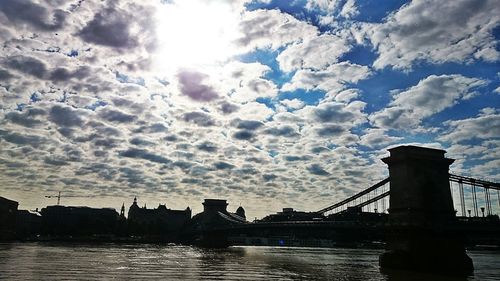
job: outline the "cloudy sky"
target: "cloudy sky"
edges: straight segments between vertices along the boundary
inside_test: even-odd
[[[445,149],[455,161],[451,168],[453,173],[500,181],[500,6],[496,0],[414,1],[341,0],[250,1],[246,0],[160,0],[144,1],[100,0],[1,0],[0,9],[0,195],[20,202],[20,208],[42,207],[57,202],[43,197],[62,191],[62,204],[119,208],[124,201],[128,207],[134,196],[151,208],[165,202],[170,209],[190,207],[199,213],[203,198],[228,198],[232,211],[241,203],[249,217],[260,217],[287,207],[313,211],[333,203],[386,177],[386,167],[379,159],[387,154],[387,147],[410,143]]]

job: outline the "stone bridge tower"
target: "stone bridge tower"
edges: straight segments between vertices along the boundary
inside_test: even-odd
[[[451,194],[449,182],[449,165],[455,160],[444,157],[445,151],[441,150],[412,146],[401,146],[390,149],[390,156],[381,160],[389,166],[390,184],[390,207],[389,211],[390,229],[388,236],[387,251],[380,256],[380,265],[383,269],[392,268],[466,275],[472,273],[473,269],[472,260],[466,255],[463,243],[458,235],[453,231],[456,219]]]

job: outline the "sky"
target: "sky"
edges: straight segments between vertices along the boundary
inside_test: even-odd
[[[408,144],[444,149],[447,157],[456,159],[449,170],[455,174],[500,182],[500,6],[496,0],[414,1],[336,0],[255,1],[243,0],[162,0],[140,1],[110,0],[1,0],[0,6],[0,195],[20,202],[20,208],[33,209],[55,204],[57,199],[44,197],[62,192],[61,204],[119,208],[124,202],[127,208],[135,197],[149,208],[164,204],[173,209],[192,208],[194,213],[201,212],[204,198],[228,199],[230,212],[242,205],[248,217],[261,217],[288,207],[306,211],[315,211],[347,197],[387,177],[387,167],[380,159],[388,155],[387,148]]]

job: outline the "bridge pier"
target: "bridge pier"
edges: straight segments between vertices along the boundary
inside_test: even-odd
[[[389,167],[390,180],[389,229],[387,240],[386,252],[380,256],[379,262],[382,269],[399,269],[443,273],[457,275],[470,275],[473,271],[472,260],[467,256],[462,240],[453,230],[456,221],[449,183],[449,166],[454,160],[443,157],[446,151],[412,146],[401,146],[390,149],[390,157],[382,159]]]

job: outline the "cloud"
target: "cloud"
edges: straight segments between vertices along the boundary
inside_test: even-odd
[[[409,129],[416,128],[421,125],[422,120],[456,104],[461,100],[469,98],[474,94],[474,89],[481,86],[485,85],[486,81],[475,78],[470,78],[460,75],[431,75],[420,81],[417,85],[403,91],[398,91],[394,92],[393,99],[389,106],[380,111],[373,113],[369,118],[371,123],[375,126],[381,128]]]
[[[47,74],[47,67],[45,63],[38,59],[33,57],[28,56],[18,55],[19,56],[14,56],[7,58],[4,64],[9,68],[18,71],[22,73],[28,74],[38,78],[43,79]]]
[[[293,76],[290,82],[289,82],[282,86],[282,91],[293,91],[298,89],[313,90],[321,90],[325,91],[338,90],[344,88],[348,84],[354,84],[363,79],[366,79],[371,73],[370,69],[366,66],[359,65],[344,61],[339,63],[333,64],[323,70],[316,71],[305,69],[298,70]]]
[[[68,164],[69,163],[61,159],[58,159],[54,157],[45,157],[44,159],[44,163],[55,166],[63,166]]]
[[[137,137],[133,137],[129,142],[134,145],[139,146],[150,146],[154,145],[154,142],[149,141],[142,138]]]
[[[222,102],[219,107],[219,110],[224,114],[230,114],[237,111],[239,108],[240,107],[236,105],[228,102]]]
[[[224,66],[220,73],[215,75],[219,81],[219,92],[228,94],[230,101],[242,104],[253,101],[259,98],[264,98],[266,97],[273,98],[278,95],[278,90],[276,84],[264,76],[272,70],[269,66],[258,63],[251,63],[231,62]]]
[[[254,10],[256,11],[245,12],[240,23],[240,30],[244,35],[235,42],[243,48],[249,50],[256,48],[269,48],[276,49],[288,43],[297,42],[305,38],[311,37],[317,34],[317,28],[305,22],[296,19],[290,15],[283,13],[278,10]]]
[[[74,109],[70,107],[62,105],[53,105],[49,112],[49,120],[60,126],[65,127],[81,127],[84,125],[85,121],[84,117],[86,114],[85,110]]]
[[[283,157],[285,161],[291,162],[298,161],[302,161],[309,160],[309,157],[305,156],[291,155],[287,155]]]
[[[290,110],[294,110],[299,109],[305,106],[305,103],[301,100],[296,98],[294,99],[285,99],[280,101],[280,103]]]
[[[327,137],[338,136],[343,134],[348,131],[346,129],[344,126],[333,124],[329,124],[331,125],[323,126],[317,129],[317,135],[321,137]]]
[[[173,165],[182,169],[183,170],[188,170],[194,165],[193,163],[181,160],[180,160],[173,162]]]
[[[120,142],[121,141],[115,138],[108,137],[106,138],[97,138],[93,139],[93,144],[97,147],[112,148],[117,147]]]
[[[359,15],[359,12],[356,5],[356,0],[347,0],[342,9],[340,12],[340,15],[346,18],[351,18],[355,16]]]
[[[311,174],[322,176],[327,176],[331,174],[329,173],[321,167],[321,165],[315,163],[308,166],[307,169]]]
[[[39,147],[44,144],[48,142],[47,138],[43,136],[35,135],[21,134],[13,132],[11,133],[4,131],[0,130],[0,137],[4,140],[11,143],[21,145],[28,145],[34,147]]]
[[[305,8],[310,10],[315,9],[319,9],[327,13],[331,13],[340,6],[340,1],[338,0],[307,0]]]
[[[317,106],[308,106],[298,111],[298,113],[318,122],[323,123],[346,124],[353,125],[363,123],[365,120],[365,115],[362,111],[365,105],[363,102],[357,101],[352,102],[347,104],[333,101],[321,103]]]
[[[500,22],[500,7],[495,0],[478,1],[472,0],[442,1],[426,1],[420,0],[411,2],[403,6],[396,12],[389,15],[383,24],[368,24],[365,28],[367,36],[380,55],[373,64],[375,68],[383,68],[390,65],[395,68],[406,69],[412,68],[414,63],[423,60],[435,63],[472,61],[478,59],[492,62],[500,60],[500,54],[496,48],[498,42],[492,35],[493,30]]]
[[[323,34],[289,46],[282,52],[276,58],[282,71],[289,72],[300,69],[309,69],[318,70],[323,69],[334,63],[338,62],[339,57],[351,50],[351,45],[346,38],[343,38],[337,35]]]
[[[293,127],[289,125],[285,125],[281,126],[277,126],[268,128],[263,132],[266,134],[279,137],[284,137],[288,138],[301,136],[297,133],[297,128]]]
[[[383,48],[358,45],[395,20],[396,11],[381,20],[377,18],[384,11],[368,11],[356,0],[328,1],[295,1],[293,9],[249,11],[245,1],[204,1],[197,9],[206,14],[205,7],[234,9],[224,14],[242,22],[222,31],[236,31],[227,38],[239,38],[226,48],[217,48],[217,54],[232,55],[214,63],[179,65],[163,56],[168,49],[170,58],[186,62],[174,50],[194,61],[208,54],[202,41],[214,36],[197,36],[199,44],[168,48],[196,35],[202,22],[190,19],[195,13],[191,8],[182,19],[183,25],[173,25],[180,38],[164,32],[164,12],[181,2],[196,5],[198,1],[142,2],[106,0],[68,3],[61,0],[37,1],[7,0],[0,4],[0,37],[3,43],[0,58],[0,182],[7,197],[24,196],[61,189],[67,194],[102,194],[89,202],[73,199],[68,204],[119,208],[115,201],[131,200],[138,193],[148,205],[166,202],[174,210],[191,206],[195,214],[202,209],[201,199],[211,197],[224,197],[234,203],[245,198],[247,213],[260,216],[277,211],[281,205],[293,205],[302,210],[310,210],[312,201],[322,205],[331,198],[348,196],[386,175],[386,167],[380,160],[386,146],[414,141],[415,135],[406,136],[402,121],[383,122],[384,110],[398,110],[418,132],[430,126],[430,133],[418,137],[455,153],[464,151],[453,171],[478,172],[477,165],[493,176],[500,150],[496,145],[498,111],[492,104],[475,115],[485,103],[495,104],[498,75],[491,63],[469,64],[466,70],[457,64],[494,56],[495,52],[478,43],[478,50],[464,61],[429,68],[423,63],[411,77],[429,73],[471,73],[481,67],[477,78],[455,75],[430,76],[412,84],[398,68],[381,71],[370,66],[372,59],[383,57]],[[407,36],[396,31],[379,44],[399,43],[394,36],[404,36],[402,43],[416,42],[419,33]],[[404,55],[386,65],[404,64],[403,58],[414,64],[422,60]],[[24,208],[33,208],[45,203],[33,196]],[[16,5],[27,10],[6,16],[5,11]],[[445,32],[446,26],[427,25],[422,34],[429,28]],[[422,46],[396,45],[400,48],[424,50]],[[268,6],[290,6],[276,0]],[[440,45],[439,40],[428,40],[427,45]],[[359,23],[364,19],[383,23]],[[428,3],[434,7],[453,4]],[[417,5],[419,0],[402,7]],[[479,34],[487,27],[480,25]]]
[[[252,140],[255,136],[255,135],[252,131],[244,130],[239,130],[233,134],[233,137],[240,140]]]
[[[263,124],[261,121],[251,120],[241,120],[237,119],[232,122],[235,127],[239,129],[243,129],[252,131],[257,129],[264,125]]]
[[[47,58],[40,56],[37,57],[25,55],[14,55],[2,59],[0,58],[2,64],[6,67],[17,72],[35,77],[42,80],[49,80],[55,83],[62,84],[62,82],[68,82],[68,80],[76,78],[79,83],[91,74],[91,68],[87,66],[80,66],[73,69],[69,69],[66,67],[58,67],[51,70],[47,65]],[[4,75],[6,80],[14,77],[8,72],[3,73],[0,69],[0,76]],[[57,57],[57,63],[68,63],[63,59]],[[72,86],[76,88],[76,84]]]
[[[23,112],[19,112],[13,111],[7,113],[4,118],[9,121],[13,123],[21,125],[27,127],[36,127],[42,125],[44,122],[41,120],[36,118],[46,115],[46,114],[45,110],[37,108],[35,108],[29,107],[31,108],[26,108]]]
[[[470,118],[458,120],[450,120],[445,123],[449,128],[437,139],[444,141],[455,143],[459,143],[465,141],[475,139],[479,139],[498,138],[500,135],[500,115],[497,109],[489,108],[484,108],[478,116]]]
[[[215,120],[209,115],[205,113],[201,112],[189,112],[184,114],[183,113],[182,119],[183,121],[196,124],[197,125],[203,127],[214,126],[215,124]]]
[[[388,132],[382,129],[368,129],[361,137],[360,144],[371,148],[375,148],[378,149],[386,147],[389,145],[397,142],[403,140],[403,139],[404,138],[400,137],[389,136]]]
[[[160,155],[155,154],[147,151],[147,150],[133,148],[129,148],[128,150],[122,151],[119,152],[119,156],[124,157],[140,159],[143,159],[148,161],[157,163],[162,164],[168,164],[172,161]]]
[[[133,115],[125,113],[119,110],[113,109],[109,107],[105,107],[103,108],[98,110],[98,115],[105,120],[110,122],[125,123],[129,123],[134,121],[138,118],[137,117]]]
[[[152,7],[143,6],[135,4],[130,4],[125,8],[118,7],[112,0],[109,7],[106,7],[97,12],[94,16],[78,34],[84,41],[100,45],[121,49],[133,49],[143,45],[147,48],[152,48],[154,43],[154,35],[152,31],[152,19],[154,14]]]
[[[223,161],[219,161],[214,163],[214,167],[218,170],[226,170],[234,168],[234,165],[228,163]]]
[[[242,119],[247,119],[264,121],[274,114],[274,111],[270,108],[264,104],[256,102],[250,102],[245,104],[239,109],[238,113],[238,117]]]
[[[53,81],[66,81],[70,79],[75,78],[81,80],[91,75],[91,68],[87,66],[82,66],[73,71],[66,69],[68,68],[61,67],[54,69],[50,74],[50,75],[49,79]]]
[[[337,91],[331,91],[326,94],[324,100],[330,100],[330,99],[335,101],[344,103],[348,103],[355,99],[360,95],[360,91],[357,89],[345,89],[347,90]]]
[[[319,25],[336,27],[340,20],[349,19],[358,15],[359,13],[356,4],[356,0],[349,0],[345,1],[335,0],[307,0],[305,7],[307,9],[318,13],[318,21]]]
[[[211,101],[219,97],[214,89],[210,86],[203,84],[203,82],[209,75],[194,71],[184,70],[178,73],[177,76],[179,80],[180,90],[183,95],[187,96],[193,100],[200,101]]]
[[[274,174],[263,174],[262,176],[264,180],[264,181],[269,182],[267,181],[272,181],[277,178],[278,178],[278,176]]]
[[[198,149],[207,152],[216,152],[218,149],[217,145],[209,141],[204,141],[196,146]]]
[[[168,128],[162,123],[155,123],[150,125],[144,126],[142,126],[134,130],[135,133],[148,133],[150,134],[167,132],[168,130]]]
[[[58,9],[52,9],[34,2],[27,0],[2,0],[0,3],[0,10],[11,22],[15,23],[17,27],[24,25],[29,26],[30,29],[45,31],[53,31],[63,28],[68,12]]]
[[[116,179],[119,182],[127,181],[129,184],[133,185],[142,184],[146,183],[146,178],[141,170],[131,168],[127,167],[121,167],[120,169],[119,167],[120,177]]]
[[[2,69],[0,69],[0,80],[6,81],[9,80],[14,77],[11,73],[6,70]]]

